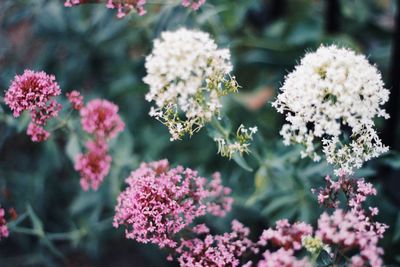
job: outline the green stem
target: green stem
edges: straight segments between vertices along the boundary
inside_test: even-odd
[[[220,122],[217,118],[213,117],[213,120],[212,118],[211,124],[214,128],[216,130],[223,135],[224,139],[226,139],[226,141],[229,141],[229,132],[226,131],[223,127]]]
[[[22,227],[17,227],[17,226],[12,228],[12,232],[24,234],[36,236],[42,236],[40,235],[42,234],[37,231],[33,229]]]

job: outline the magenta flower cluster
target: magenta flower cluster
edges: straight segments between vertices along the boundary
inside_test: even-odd
[[[55,80],[55,76],[46,74],[44,71],[38,72],[26,69],[22,75],[16,75],[9,89],[6,91],[4,100],[13,112],[14,117],[18,117],[25,111],[29,111],[31,116],[31,121],[27,129],[27,134],[31,137],[32,141],[37,142],[46,141],[51,134],[45,130],[44,127],[50,119],[57,116],[62,107],[54,98],[62,93],[59,86]]]
[[[9,231],[7,226],[7,222],[5,218],[5,211],[0,205],[0,240],[4,238],[7,238],[9,234]]]
[[[122,18],[134,11],[141,16],[146,14],[145,7],[147,0],[107,0],[106,7],[112,9],[117,9],[117,17]],[[204,4],[206,0],[182,0],[182,5],[186,7],[192,8],[193,10],[197,10]],[[86,0],[66,0],[64,4],[65,7],[71,7],[77,5],[84,4],[90,2]]]
[[[165,247],[176,248],[179,240],[177,237],[182,230],[189,227],[192,222],[197,218],[203,216],[208,212],[218,216],[223,216],[231,207],[232,199],[226,195],[230,193],[229,189],[221,186],[221,180],[219,175],[213,175],[213,182],[208,182],[206,178],[199,176],[197,172],[193,170],[179,166],[171,169],[167,160],[160,160],[162,161],[141,164],[140,168],[132,172],[126,180],[128,187],[119,195],[114,218],[114,227],[125,226],[126,228],[125,233],[127,238],[136,240],[143,243],[151,243],[156,244],[161,248]]]
[[[82,188],[86,191],[90,189],[97,190],[105,177],[108,175],[111,165],[112,159],[108,151],[108,141],[113,138],[124,129],[125,125],[118,114],[118,106],[106,100],[96,99],[91,101],[85,106],[80,109],[81,123],[83,130],[91,135],[91,139],[86,144],[87,153],[77,155],[75,162],[75,169],[79,172],[81,177],[80,182]],[[82,102],[76,91],[74,94],[69,96],[72,105],[79,106]]]

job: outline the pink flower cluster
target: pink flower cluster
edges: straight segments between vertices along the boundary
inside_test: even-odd
[[[305,257],[302,259],[297,259],[295,255],[294,254],[294,250],[292,249],[288,249],[280,248],[279,250],[273,251],[266,250],[262,255],[263,257],[257,264],[258,267],[310,267],[312,266],[308,259]],[[252,266],[250,262],[245,266],[249,267]]]
[[[382,262],[381,255],[383,255],[383,250],[379,247],[377,243],[381,239],[388,226],[382,223],[372,221],[374,216],[378,214],[377,207],[369,207],[367,210],[363,208],[363,204],[366,200],[368,196],[376,195],[376,190],[371,183],[364,182],[364,179],[353,179],[341,174],[337,181],[333,181],[328,175],[325,179],[326,183],[325,188],[321,188],[318,193],[318,201],[321,205],[325,205],[336,209],[331,216],[324,212],[320,217],[318,223],[318,229],[316,234],[324,243],[337,246],[339,250],[341,249],[345,250],[350,248],[355,249],[361,252],[351,257],[351,266],[364,266],[368,263],[372,266],[382,266]],[[350,209],[348,212],[338,208],[340,203],[339,196],[340,191],[344,193],[346,200],[346,207]]]
[[[300,222],[291,225],[287,219],[276,221],[276,229],[271,228],[264,230],[258,242],[258,244],[262,246],[271,245],[275,247],[281,247],[286,249],[290,249],[299,250],[302,248],[302,237],[306,235],[311,235],[313,231],[312,227],[306,223]]]
[[[145,5],[147,0],[107,0],[106,7],[112,9],[117,9],[117,17],[121,19],[133,11],[137,12],[141,16],[146,14]],[[182,4],[183,6],[192,8],[193,10],[197,10],[204,4],[206,0],[182,0]],[[64,4],[65,7],[71,7],[75,5],[84,4],[92,1],[84,0],[66,0]],[[98,1],[93,1],[96,2]]]
[[[123,130],[125,126],[118,114],[118,106],[106,100],[96,99],[91,101],[85,106],[80,109],[81,122],[83,130],[92,135],[92,139],[86,143],[87,152],[84,154],[80,154],[76,157],[75,168],[80,174],[81,178],[80,183],[82,188],[86,191],[90,188],[97,191],[105,176],[109,173],[112,158],[108,153],[108,143],[109,139],[116,137],[117,134]],[[75,92],[74,95],[70,95],[74,102],[70,100],[73,105],[76,104],[79,106],[81,100]]]
[[[206,226],[204,226],[201,233],[208,233],[204,238],[195,238],[187,240],[181,239],[180,246],[176,249],[176,253],[179,255],[178,260],[179,264],[184,267],[201,266],[216,266],[220,267],[229,266],[239,266],[240,262],[240,257],[247,252],[255,251],[254,244],[248,237],[250,233],[250,230],[239,222],[234,220],[231,227],[232,231],[221,235],[214,235],[208,234],[209,230]]]
[[[338,208],[339,204],[340,204],[339,197],[340,192],[342,192],[346,198],[347,203],[346,204],[351,207],[359,209],[368,196],[376,195],[376,190],[371,183],[366,183],[363,178],[358,180],[350,178],[344,175],[340,175],[337,181],[332,180],[329,175],[325,177],[326,185],[324,188],[320,188],[317,193],[318,193],[318,203],[327,207],[332,208]],[[316,192],[317,190],[312,190]]]
[[[34,142],[39,142],[44,141],[49,138],[50,134],[43,128],[51,118],[56,117],[61,109],[61,106],[54,98],[62,93],[53,75],[48,75],[44,72],[35,72],[31,70],[25,70],[22,75],[16,75],[10,87],[6,92],[4,100],[13,112],[14,117],[18,117],[25,111],[29,111],[32,119],[27,129],[27,133]]]
[[[209,213],[223,217],[231,207],[232,199],[226,196],[231,191],[222,186],[219,174],[214,176],[211,182],[197,175],[195,171],[180,166],[170,169],[167,159],[158,162],[144,163],[126,179],[129,187],[119,195],[113,227],[126,226],[126,237],[140,242],[157,244],[160,248],[167,247],[173,251],[168,260],[176,258],[180,265],[188,267],[207,266],[223,266],[294,267],[305,267],[312,266],[311,261],[303,252],[307,251],[315,257],[324,249],[332,263],[346,259],[349,266],[357,267],[364,266],[382,266],[382,258],[383,251],[378,245],[378,241],[382,238],[387,226],[371,219],[377,214],[377,208],[369,208],[368,212],[361,207],[368,196],[376,194],[375,187],[363,180],[356,181],[342,176],[337,183],[327,178],[327,187],[320,190],[320,203],[337,208],[331,216],[325,212],[319,217],[317,229],[314,231],[311,225],[301,222],[290,224],[287,219],[276,221],[276,227],[264,230],[256,244],[249,239],[250,230],[237,221],[233,220],[231,232],[213,235],[205,224],[195,224],[194,219]],[[348,199],[347,205],[349,211],[339,210],[337,198],[340,189],[344,191]],[[259,257],[257,262],[245,261],[246,256]]]
[[[99,99],[95,99],[89,102],[88,102],[86,106],[80,110],[82,128],[88,133],[93,135],[95,139],[101,141],[110,139],[115,137],[119,132],[123,131],[125,126],[118,114],[118,106],[106,100]]]
[[[330,217],[327,213],[323,213],[318,220],[318,229],[315,234],[326,244],[335,246],[344,255],[346,255],[346,251],[353,250],[359,251],[360,252],[350,257],[351,266],[356,267],[367,266],[368,264],[371,266],[382,266],[382,262],[381,255],[383,255],[383,250],[377,245],[378,241],[382,238],[387,226],[377,222],[372,222],[370,218],[352,211],[346,212],[340,209],[336,209]]]
[[[290,224],[287,219],[276,221],[276,227],[264,230],[257,243],[260,251],[264,248],[268,247],[262,255],[263,259],[258,262],[256,266],[305,266],[311,266],[306,258],[298,260],[295,256],[295,252],[303,249],[302,240],[303,236],[308,236],[312,234],[313,230],[311,226],[303,222],[299,222],[294,224]],[[248,262],[249,266],[251,266]]]
[[[221,186],[221,180],[219,175],[214,175],[211,183],[208,182],[206,178],[200,177],[196,171],[180,166],[171,169],[167,160],[161,160],[161,161],[149,163],[144,163],[125,180],[128,186],[119,196],[113,223],[114,227],[118,227],[122,225],[126,226],[126,237],[130,239],[134,239],[140,242],[157,244],[160,248],[167,247],[173,248],[177,247],[178,233],[189,226],[196,218],[203,216],[209,211],[215,215],[222,216],[231,208],[232,199],[226,195],[231,191]]]
[[[83,101],[83,96],[78,91],[74,90],[72,91],[67,93],[66,95],[68,99],[68,100],[71,104],[71,107],[76,110],[81,110],[84,104]]]
[[[0,207],[0,241],[3,238],[7,238],[9,234],[9,232],[7,226],[7,222],[5,218],[5,211],[4,209]]]
[[[182,5],[186,7],[190,7],[194,10],[198,10],[206,1],[207,0],[182,0]]]
[[[81,177],[80,184],[84,191],[88,191],[90,187],[94,190],[98,190],[98,189],[104,178],[104,177],[108,175],[110,168],[112,159],[108,152],[107,144],[99,142],[91,141],[87,141],[86,146],[88,152],[84,154],[79,154],[76,159],[75,169],[80,172]]]

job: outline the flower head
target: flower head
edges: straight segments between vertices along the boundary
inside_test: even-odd
[[[322,142],[323,151],[329,163],[338,166],[337,174],[340,170],[351,174],[353,169],[361,167],[362,163],[387,151],[387,147],[383,145],[374,128],[374,117],[381,117],[388,118],[389,116],[381,106],[388,101],[389,91],[384,88],[381,75],[375,66],[371,65],[363,55],[357,55],[352,50],[331,46],[327,47],[321,46],[316,52],[306,54],[294,71],[287,76],[279,94],[273,105],[280,113],[286,113],[286,119],[288,123],[284,125],[281,131],[285,144],[294,143],[301,143],[306,147],[301,156],[310,156],[318,161],[320,157],[315,149],[316,141]]]
[[[22,75],[16,75],[9,89],[7,90],[4,98],[5,102],[13,112],[14,117],[18,117],[25,111],[29,112],[32,120],[27,129],[27,134],[31,136],[32,141],[39,142],[47,140],[50,135],[50,133],[44,130],[43,126],[46,126],[48,120],[58,115],[58,113],[62,107],[54,98],[62,93],[53,75],[49,75],[44,72],[36,72],[26,69]]]
[[[147,101],[155,101],[155,106],[150,109],[150,116],[155,117],[167,126],[172,136],[171,140],[177,140],[187,133],[192,134],[200,129],[215,116],[219,115],[221,107],[220,96],[237,91],[238,86],[235,80],[228,75],[232,69],[229,50],[225,49],[218,49],[216,44],[206,32],[182,29],[172,32],[163,32],[160,38],[155,40],[153,51],[146,59],[145,65],[147,72],[144,82],[149,85],[150,90],[146,97]]]
[[[108,150],[107,146],[104,142],[88,141],[86,145],[88,151],[84,154],[77,155],[75,162],[75,169],[80,173],[81,177],[80,183],[82,188],[86,191],[90,189],[97,190],[102,182],[104,178],[109,172],[110,167],[112,159],[110,155],[108,155]]]
[[[31,116],[34,123],[40,125],[44,125],[47,120],[57,115],[62,106],[56,102],[55,97],[61,94],[61,91],[53,75],[48,75],[44,72],[36,72],[26,69],[22,75],[16,75],[10,87],[6,92],[4,100],[13,112],[14,117],[19,117],[23,111],[28,110],[31,114]]]
[[[84,107],[80,111],[81,119],[81,123],[84,130],[89,133],[94,135],[98,139],[109,139],[114,137],[123,130],[125,126],[118,114],[118,106],[106,100],[96,99],[91,101]]]
[[[220,184],[219,176],[214,176],[214,180],[210,183],[205,178],[198,176],[197,172],[190,169],[179,166],[175,168],[170,168],[167,160],[161,160],[161,161],[149,163],[144,163],[125,180],[129,187],[119,195],[114,218],[114,226],[118,228],[121,224],[126,226],[126,237],[144,243],[154,243],[161,247],[176,247],[177,242],[174,238],[179,232],[190,225],[194,219],[205,215],[207,211],[218,216],[223,216],[230,208],[231,199],[225,195],[229,193],[229,189],[222,187]]]

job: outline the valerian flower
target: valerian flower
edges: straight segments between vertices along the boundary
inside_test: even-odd
[[[44,71],[38,72],[26,69],[22,75],[16,75],[11,85],[5,94],[4,100],[13,112],[14,117],[19,117],[24,111],[28,111],[30,113],[32,121],[31,121],[27,130],[27,134],[31,137],[32,141],[36,142],[45,141],[51,134],[43,128],[50,119],[57,116],[62,107],[55,98],[62,93],[58,84],[55,80],[55,76],[46,74]]]
[[[79,172],[81,177],[80,182],[81,186],[85,192],[91,188],[96,191],[98,189],[104,178],[104,177],[108,175],[110,168],[112,159],[108,152],[108,148],[107,144],[103,141],[88,141],[86,145],[87,151],[85,154],[78,154],[75,161],[75,169]]]
[[[86,144],[86,153],[78,155],[75,160],[75,169],[79,172],[81,177],[80,184],[85,192],[91,188],[96,191],[99,187],[103,180],[109,174],[112,158],[109,154],[108,141],[113,138],[114,138],[124,129],[125,125],[118,113],[118,106],[109,101],[101,99],[93,99],[84,106],[83,105],[81,97],[79,93],[73,91],[68,97],[72,99],[71,104],[76,107],[80,107],[80,111],[81,123],[83,130],[89,134],[90,139]]]
[[[250,153],[250,148],[249,150],[250,143],[253,139],[253,135],[258,131],[258,127],[251,127],[247,128],[242,125],[240,125],[236,132],[236,134],[232,140],[228,137],[217,135],[214,139],[218,146],[218,152],[221,156],[225,157],[232,158],[235,153],[242,155],[245,153]]]
[[[149,115],[159,120],[168,127],[171,135],[171,140],[178,140],[186,134],[191,135],[202,128],[206,123],[211,121],[213,117],[219,118],[222,105],[220,97],[237,91],[238,85],[235,79],[230,74],[232,67],[230,60],[230,52],[226,49],[219,49],[208,33],[185,29],[180,29],[172,32],[168,31],[162,33],[160,38],[155,40],[153,51],[146,59],[145,65],[147,72],[144,82],[149,85],[149,91],[146,96],[147,100],[156,104],[151,109]]]
[[[89,102],[80,110],[81,120],[82,127],[86,132],[94,135],[96,139],[108,139],[113,138],[120,132],[124,129],[125,125],[118,114],[118,106],[111,102],[106,100],[100,99],[94,99]]]
[[[280,113],[286,113],[286,122],[281,131],[285,144],[298,143],[305,145],[305,150],[301,152],[303,157],[309,156],[318,161],[321,157],[315,147],[320,144],[328,162],[337,166],[336,174],[341,171],[351,174],[354,168],[359,168],[366,161],[387,151],[387,147],[382,144],[375,129],[374,118],[379,117],[388,118],[389,116],[381,106],[388,101],[389,91],[384,88],[381,75],[376,67],[370,64],[364,55],[359,55],[348,49],[331,46],[327,47],[322,46],[315,52],[306,54],[294,71],[288,74],[277,98],[273,105]]]
[[[138,15],[142,16],[146,14],[145,6],[148,0],[106,0],[106,7],[110,9],[117,9],[117,17],[122,18],[126,16],[132,12],[136,12]],[[182,0],[182,5],[191,9],[196,10],[200,8],[205,2],[205,0]],[[88,3],[99,2],[95,0],[66,0],[64,4],[65,7],[71,7],[77,5]]]
[[[149,163],[143,163],[140,168],[132,172],[126,180],[128,187],[119,195],[114,218],[114,227],[126,226],[126,237],[130,239],[134,239],[139,242],[156,244],[162,248],[165,247],[175,248],[179,240],[177,237],[182,230],[188,227],[196,218],[203,216],[208,213],[218,216],[222,216],[231,209],[232,198],[228,197],[231,189],[221,186],[220,175],[214,175],[212,181],[208,182],[206,178],[199,176],[196,171],[180,166],[171,169],[167,160],[161,160],[161,161]]]

